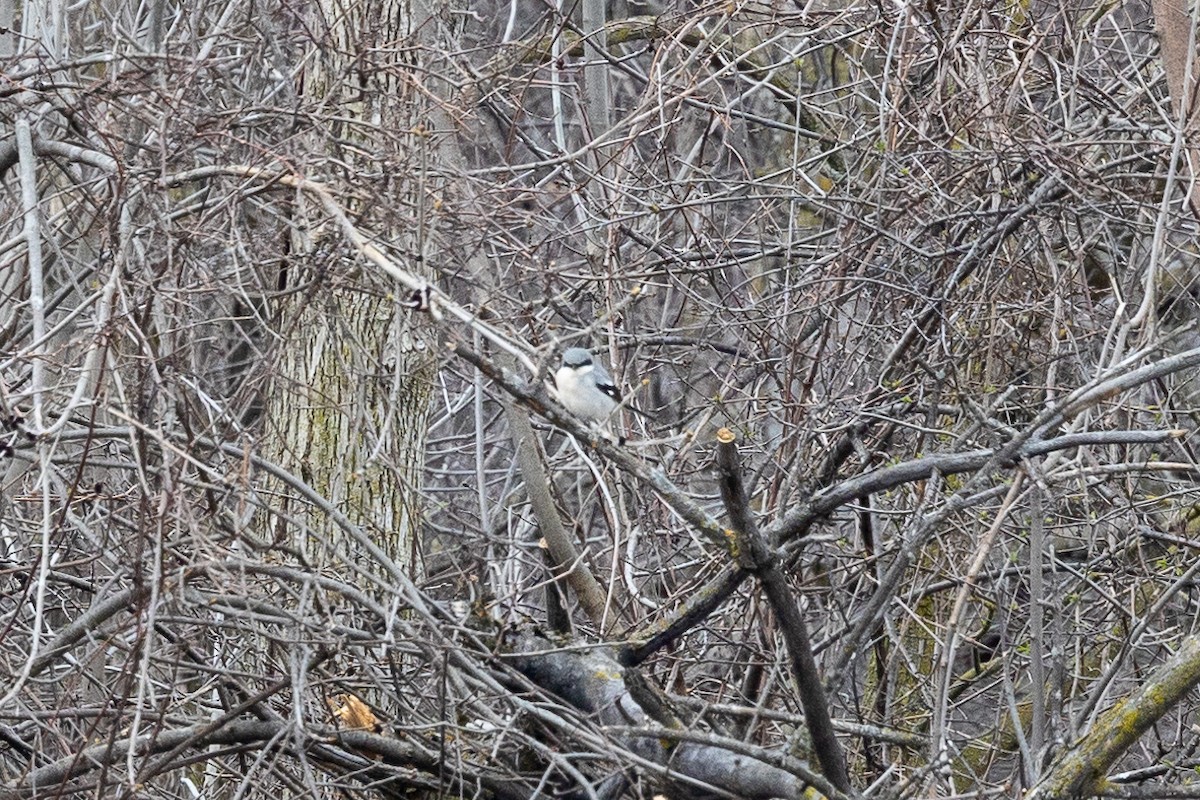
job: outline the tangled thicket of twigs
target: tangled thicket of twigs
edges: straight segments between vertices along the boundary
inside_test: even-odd
[[[377,0],[327,12],[276,2],[75,6],[17,21],[16,45],[3,51],[0,159],[0,467],[0,798],[95,797],[568,796],[783,796],[1125,791],[1134,783],[1183,784],[1196,759],[1195,713],[1175,702],[1196,683],[1195,370],[1195,217],[1185,198],[1194,180],[1146,7],[865,5],[823,10],[731,3],[608,20],[590,3],[575,20],[526,4],[417,12]],[[568,418],[542,385],[566,343],[593,347],[648,419],[625,414],[623,448]],[[1127,695],[1131,717],[1122,738],[1105,710]],[[1139,683],[1158,693],[1155,709],[1134,702]],[[1070,749],[1090,732],[1113,747]]]

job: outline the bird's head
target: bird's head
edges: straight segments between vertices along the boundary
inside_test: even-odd
[[[593,365],[593,358],[590,352],[584,348],[574,347],[568,349],[563,353],[562,366],[575,370],[579,370]]]

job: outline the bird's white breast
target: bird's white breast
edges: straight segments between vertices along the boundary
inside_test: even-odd
[[[555,374],[555,384],[559,400],[570,412],[583,419],[603,422],[609,417],[616,406],[615,401],[600,391],[595,385],[590,376],[592,369],[589,365],[578,369],[565,366],[559,368]]]

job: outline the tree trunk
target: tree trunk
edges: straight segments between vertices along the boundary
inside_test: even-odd
[[[296,290],[282,316],[285,326],[276,387],[269,402],[269,440],[278,447],[279,461],[367,531],[397,563],[410,563],[419,519],[417,497],[421,481],[427,409],[433,364],[428,350],[388,280],[348,256],[318,221],[311,231],[298,225],[293,240],[294,257],[280,283]],[[306,28],[314,34],[301,78],[302,108],[320,110],[331,123],[305,140],[312,148],[298,157],[304,177],[324,181],[359,227],[402,254],[419,252],[421,233],[406,212],[419,207],[418,186],[410,166],[419,158],[420,99],[410,88],[404,43],[411,37],[413,13],[407,0],[365,0],[347,5],[328,1],[315,8]],[[319,554],[325,546],[324,516],[318,512],[310,520],[315,527],[297,543],[316,564],[328,561]]]

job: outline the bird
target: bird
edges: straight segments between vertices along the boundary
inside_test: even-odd
[[[592,423],[604,424],[621,403],[621,397],[611,377],[603,366],[595,361],[591,353],[584,348],[572,347],[563,352],[562,363],[554,375],[557,398],[573,415]]]

